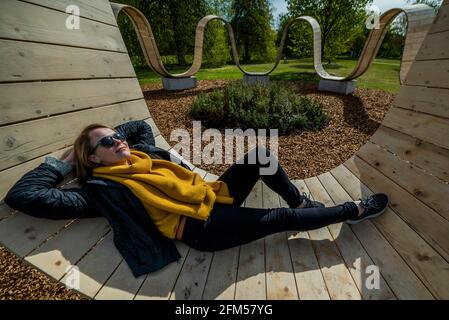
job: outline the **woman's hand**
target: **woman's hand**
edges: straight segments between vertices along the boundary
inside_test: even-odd
[[[61,158],[61,162],[62,161],[69,164],[73,166],[75,166],[76,159],[74,149],[72,148],[65,152]]]

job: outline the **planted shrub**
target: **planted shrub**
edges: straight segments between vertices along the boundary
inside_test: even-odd
[[[190,115],[197,120],[201,120],[205,127],[216,128],[230,128],[278,129],[281,135],[289,134],[293,129],[306,130],[320,130],[326,123],[327,117],[321,104],[305,97],[295,94],[292,89],[285,85],[278,83],[247,85],[240,81],[232,83],[223,89],[208,93],[199,95],[192,105],[190,111]]]

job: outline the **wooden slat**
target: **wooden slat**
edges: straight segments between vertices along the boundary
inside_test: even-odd
[[[415,60],[421,60],[444,59],[449,59],[449,30],[445,31],[428,35],[423,43],[419,52]]]
[[[380,276],[378,289],[368,289],[366,285],[367,277],[371,275],[366,273],[367,268],[374,265],[373,261],[353,232],[347,224],[343,223],[330,225],[328,228],[336,242],[359,290],[365,300],[378,300],[395,299],[394,295],[388,286],[383,276]],[[330,173],[326,173],[318,176],[318,178],[328,195],[323,195],[324,198],[328,198],[326,205],[333,206],[339,205],[351,200],[344,190]]]
[[[39,218],[37,218],[19,212],[6,219],[0,220],[0,242],[11,251],[20,257],[24,257],[49,237],[71,222],[73,220],[50,220]]]
[[[431,143],[446,149],[449,149],[449,142],[447,138],[449,135],[449,120],[442,118],[394,107],[390,109],[382,123],[382,125],[399,131],[407,134],[411,136]]]
[[[170,296],[170,300],[196,300],[201,299],[212,258],[212,253],[208,252],[201,252],[191,248],[183,266],[171,295]]]
[[[26,257],[25,260],[32,264],[52,277],[59,280],[64,276],[68,267],[75,264],[81,257],[101,239],[110,228],[106,219],[102,218],[96,218],[94,219],[88,219],[78,220],[71,224]]]
[[[449,59],[447,60],[441,60],[419,61],[415,62],[410,69],[405,82],[406,85],[423,86],[449,89],[449,79],[448,75],[449,65]]]
[[[446,280],[449,272],[448,263],[425,242],[418,234],[399,218],[395,211],[388,208],[386,213],[379,217],[371,221],[402,257],[423,283],[425,283],[427,288],[410,281],[403,281],[397,284],[398,294],[405,295],[411,298],[411,295],[415,295],[415,298],[431,299],[427,291],[431,290],[436,297],[447,299],[449,292],[449,285]],[[359,181],[357,177],[346,169],[342,167],[339,172],[344,172],[344,175],[333,170],[333,174],[353,199],[364,197],[372,194],[372,192],[382,192],[375,190],[371,190],[364,184]],[[361,223],[352,227],[360,238],[367,234],[366,223]],[[389,284],[393,289],[393,283],[407,274],[401,271],[400,275],[392,276],[387,277]],[[381,258],[381,270],[391,267],[386,258]],[[380,243],[370,238],[366,243],[362,241],[366,248]],[[344,164],[351,170],[357,171],[351,161]],[[399,266],[395,266],[391,271],[396,272],[400,270]],[[389,251],[382,247],[380,252],[386,253]],[[392,202],[391,207],[396,210],[397,207]],[[406,288],[412,284],[415,288],[412,287]]]
[[[75,265],[79,268],[79,283],[80,287],[76,289],[78,291],[89,297],[93,298],[121,262],[122,258],[113,241],[113,233],[111,230],[83,259]],[[70,271],[61,279],[61,283],[67,284],[70,280],[71,273]]]
[[[439,215],[434,211],[424,204],[418,201],[409,193],[358,157],[354,157],[345,162],[345,166],[351,170],[351,174],[346,168],[339,168],[332,171],[333,176],[338,175],[338,179],[341,184],[345,183],[345,189],[351,194],[355,194],[349,191],[350,182],[354,181],[352,175],[356,176],[374,192],[383,192],[389,195],[391,208],[414,230],[423,238],[438,252],[449,261],[449,240],[447,236],[449,229],[449,222]],[[355,183],[353,189],[360,189],[360,185]]]
[[[163,149],[167,151],[171,149],[171,147],[162,135],[157,135],[159,136],[155,137],[155,142],[156,146]],[[207,173],[203,171],[204,175]]]
[[[0,102],[0,125],[53,115],[101,106],[110,105],[115,103],[138,99],[144,99],[136,78],[124,79],[95,79],[87,81],[82,80],[70,81],[60,81],[20,83],[8,83],[0,84],[0,95],[2,98]]]
[[[123,260],[106,283],[100,290],[95,297],[96,300],[132,300],[137,292],[141,286],[147,275],[145,275],[135,278],[125,260]]]
[[[290,253],[289,251],[286,232],[281,232],[265,237],[265,261],[267,293],[267,300],[298,300],[299,298],[295,281]],[[280,203],[279,196],[264,183],[262,183],[262,190],[263,208],[280,208]]]
[[[328,300],[330,299],[323,276],[312,246],[309,236],[307,232],[287,232],[288,240],[293,267],[300,300]],[[308,190],[303,181],[291,181],[298,189],[302,193]],[[288,207],[288,205],[281,197],[281,205]]]
[[[323,228],[309,231],[309,236],[311,240],[327,286],[331,299],[346,300],[358,300],[362,298],[356,284],[347,268],[343,259],[328,229],[326,228]],[[315,199],[319,201],[324,201],[322,187],[317,178],[310,178],[305,180],[306,185]]]
[[[66,24],[66,20],[70,18],[69,14],[64,13],[32,4],[15,0],[2,0],[0,3],[0,38],[57,44],[80,47],[122,52],[127,52],[126,48],[118,28],[114,26],[108,25],[80,17],[80,28],[73,30],[67,29]]]
[[[5,204],[3,203],[1,203],[0,206],[0,220],[11,216],[15,211]]]
[[[416,299],[423,298],[432,299],[430,292],[429,292],[392,247],[372,225],[369,220],[352,227],[351,228],[374,263],[378,268],[397,298],[402,299]],[[346,201],[352,201],[349,197]]]
[[[266,288],[265,269],[265,253],[264,238],[263,238],[241,246],[240,252],[237,278],[235,300],[266,300],[267,296]],[[246,200],[245,207],[262,208],[262,182],[258,181]]]
[[[448,220],[449,218],[449,208],[442,199],[448,198],[449,194],[449,185],[443,182],[435,177],[428,174],[372,143],[370,141],[360,149],[357,155],[377,169],[417,198],[416,202],[421,201],[426,204]]]
[[[0,71],[0,82],[32,81],[49,80],[76,79],[108,78],[123,77],[135,78],[136,76],[131,64],[128,54],[72,47],[26,42],[11,40],[0,40]]]
[[[396,97],[393,105],[402,108],[425,113],[432,115],[449,118],[449,108],[447,104],[449,100],[449,94],[448,90],[444,89],[410,86],[403,85],[400,91]]]
[[[431,34],[441,32],[448,30],[449,30],[449,4],[447,0],[445,0],[439,10],[438,16],[434,22],[434,23],[429,32]]]
[[[370,141],[385,148],[397,155],[403,160],[408,161],[435,176],[446,181],[449,181],[449,150],[441,148],[429,143],[411,137],[407,135],[391,129],[381,126],[371,138]]]
[[[142,286],[135,297],[136,300],[168,300],[170,296],[174,293],[173,290],[177,277],[181,270],[190,249],[187,245],[179,241],[175,241],[176,246],[181,256],[179,260],[168,265],[162,269],[152,273],[148,274]]]
[[[2,144],[0,147],[1,156],[0,158],[1,162],[0,169],[10,167],[72,144],[74,140],[83,127],[97,121],[108,125],[115,126],[126,121],[146,118],[149,116],[147,107],[143,99],[129,102],[80,111],[74,114],[70,113],[43,119],[2,127],[0,129],[0,137],[2,137]]]
[[[207,300],[234,300],[236,283],[238,262],[240,247],[235,247],[229,249],[215,252],[213,258],[210,268],[202,299]]]
[[[146,123],[150,125],[152,129],[153,135],[156,138],[159,134],[160,136],[160,132],[158,128],[153,119],[154,118],[150,118],[144,121],[146,122]]]
[[[33,3],[50,8],[64,12],[66,12],[67,6],[71,5],[76,4],[80,9],[80,16],[94,20],[99,21],[113,25],[117,25],[116,21],[111,8],[110,4],[108,0],[98,0],[94,1],[90,0],[77,0],[76,3],[72,0],[60,0],[56,1],[52,0],[24,0],[27,2]]]

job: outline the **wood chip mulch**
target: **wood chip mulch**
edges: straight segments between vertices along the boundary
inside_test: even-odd
[[[11,253],[4,247],[0,245],[0,300],[81,300],[86,299],[81,295],[68,289],[62,284],[50,278],[43,273],[37,270]]]
[[[346,96],[338,94],[319,92],[315,83],[293,83],[294,91],[322,103],[329,118],[329,122],[325,128],[318,132],[304,132],[296,131],[287,136],[279,136],[279,146],[278,153],[279,161],[291,179],[302,179],[319,175],[328,171],[342,164],[352,156],[365,144],[378,128],[386,113],[392,105],[395,95],[381,90],[363,89],[357,89],[353,95]],[[188,114],[189,107],[199,94],[225,87],[230,82],[223,80],[199,80],[197,88],[175,92],[168,92],[162,89],[162,85],[152,84],[141,86],[151,114],[162,135],[172,147],[180,141],[170,141],[170,134],[173,129],[179,128],[186,129],[192,137],[192,119]],[[194,163],[197,167],[220,176],[231,164],[204,164],[198,165]],[[203,141],[202,148],[209,143]],[[191,142],[191,151],[194,146]],[[223,134],[225,130],[220,130]]]

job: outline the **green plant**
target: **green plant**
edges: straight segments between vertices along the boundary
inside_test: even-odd
[[[277,82],[268,84],[247,85],[237,80],[221,90],[199,95],[192,105],[189,114],[194,118],[201,121],[205,127],[221,128],[264,129],[278,129],[281,135],[289,134],[293,130],[319,130],[326,124],[327,118],[322,105],[305,97],[297,95],[289,86]]]

